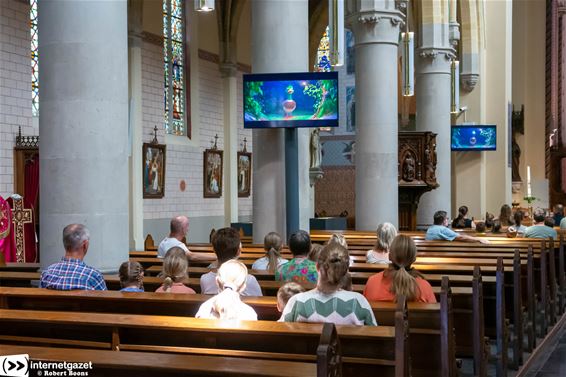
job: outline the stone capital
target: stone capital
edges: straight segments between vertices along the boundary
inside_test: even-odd
[[[389,10],[372,10],[356,11],[348,15],[346,20],[348,25],[351,27],[355,35],[356,45],[381,43],[398,45],[400,28],[404,21],[404,15],[399,11],[395,9]]]
[[[465,91],[468,92],[472,92],[475,87],[479,81],[480,75],[475,73],[461,73],[460,76],[460,88]]]
[[[455,56],[455,52],[453,48],[447,47],[440,48],[434,47],[417,48],[416,71],[416,75],[431,74],[450,74],[451,72],[450,67],[451,61]]]

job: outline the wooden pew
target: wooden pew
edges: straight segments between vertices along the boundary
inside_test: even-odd
[[[164,376],[169,377],[178,377],[191,375],[206,376],[234,376],[257,377],[258,375],[275,377],[332,376],[332,374],[317,374],[317,364],[306,362],[272,360],[218,356],[179,354],[171,354],[151,352],[137,352],[67,348],[61,348],[30,346],[23,346],[8,344],[1,344],[0,348],[7,354],[29,354],[30,361],[81,363],[87,363],[92,362],[93,370],[87,370],[92,376],[119,377],[127,376],[146,377]]]
[[[323,328],[322,324],[269,322],[265,321],[225,321],[166,316],[132,315],[120,315],[101,313],[83,313],[79,316],[74,313],[0,309],[0,341],[6,344],[33,345],[41,344],[67,347],[71,345],[77,348],[102,349],[117,351],[136,351],[214,356],[229,354],[235,357],[276,360],[315,362]],[[342,353],[343,371],[345,376],[366,376],[378,374],[388,376],[409,376],[409,359],[406,348],[409,337],[406,305],[397,309],[395,327],[341,326],[336,327]]]
[[[0,308],[24,310],[49,310],[75,312],[91,312],[141,314],[180,316],[194,316],[200,306],[209,296],[200,295],[141,293],[106,291],[101,292],[87,291],[55,291],[33,288],[0,288]],[[429,371],[438,370],[442,376],[455,376],[455,347],[454,332],[447,329],[453,329],[453,317],[449,281],[445,277],[440,295],[440,304],[408,303],[408,312],[410,320],[411,360],[413,371]],[[276,307],[276,297],[243,297],[244,301],[255,309],[260,319],[277,320],[280,315]],[[394,326],[397,304],[388,302],[370,302],[379,325]],[[443,350],[434,354],[437,358],[431,356],[427,351],[432,348]]]

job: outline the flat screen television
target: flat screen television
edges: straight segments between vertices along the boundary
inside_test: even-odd
[[[318,72],[314,73],[251,74],[243,75],[244,128],[284,128],[307,127],[337,127],[339,119],[338,102],[338,72]]]
[[[473,126],[452,126],[451,131],[451,151],[492,151],[496,150],[496,125],[475,125]]]

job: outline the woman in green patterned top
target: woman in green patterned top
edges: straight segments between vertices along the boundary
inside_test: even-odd
[[[291,297],[284,309],[281,320],[287,322],[328,322],[340,325],[377,325],[372,309],[365,297],[358,293],[340,289],[341,283],[348,271],[349,263],[349,255],[347,249],[335,242],[330,242],[322,251],[316,264],[318,275],[317,288]]]
[[[275,274],[275,279],[281,281],[292,281],[300,284],[309,283],[316,283],[318,276],[316,268],[316,263],[308,259],[308,254],[311,248],[311,242],[309,234],[303,230],[299,230],[291,235],[289,239],[289,247],[294,257],[287,263],[279,267]]]

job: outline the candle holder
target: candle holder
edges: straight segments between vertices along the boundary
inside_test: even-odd
[[[533,211],[532,204],[538,198],[531,196],[526,196],[522,199],[525,200],[528,204],[529,216],[531,219],[533,215]]]

